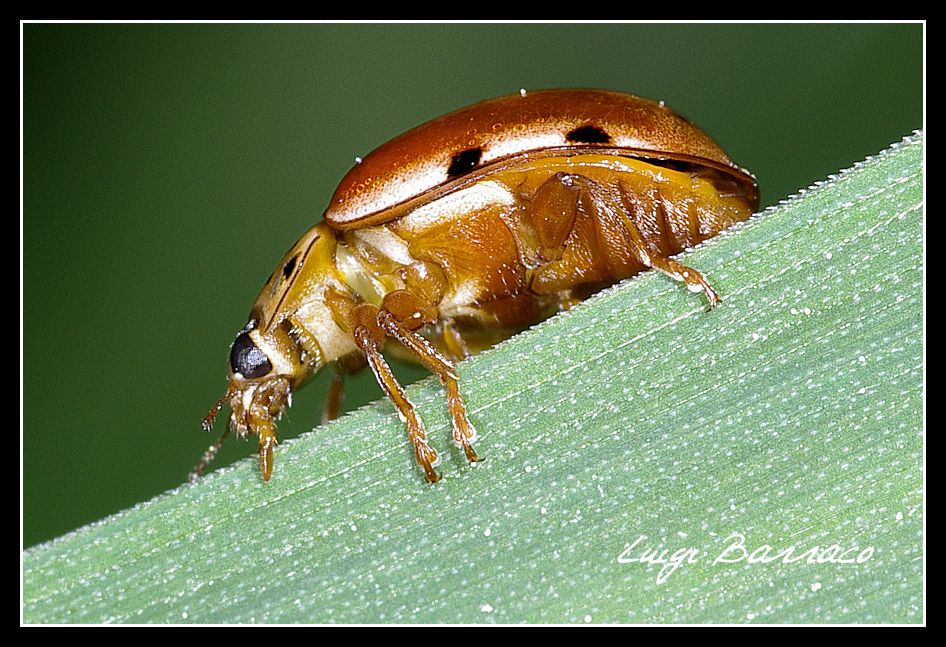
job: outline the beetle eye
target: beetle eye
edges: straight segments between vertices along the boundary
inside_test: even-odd
[[[236,338],[231,348],[230,355],[230,363],[233,373],[238,373],[247,378],[261,378],[272,371],[272,365],[265,353],[257,347],[246,332],[242,332]]]

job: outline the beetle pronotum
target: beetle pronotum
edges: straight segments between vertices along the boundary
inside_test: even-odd
[[[203,421],[207,430],[224,404],[231,407],[228,429],[191,474],[192,481],[202,473],[229,432],[258,435],[260,472],[265,481],[272,475],[277,416],[289,405],[291,394],[320,368],[331,363],[336,370],[326,409],[329,418],[339,415],[343,376],[368,365],[404,421],[410,442],[428,481],[437,482],[439,454],[428,442],[422,422],[381,352],[396,349],[429,368],[445,386],[455,442],[472,464],[480,459],[472,446],[477,434],[467,415],[454,362],[499,341],[610,284],[652,267],[704,294],[712,307],[720,298],[703,275],[671,257],[748,217],[759,207],[755,177],[737,165],[704,132],[660,102],[601,90],[553,90],[523,93],[485,101],[432,120],[384,144],[358,162],[340,182],[321,222],[305,233],[280,262],[258,296],[246,324],[230,347],[229,388]]]

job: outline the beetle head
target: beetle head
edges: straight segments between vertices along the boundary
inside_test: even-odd
[[[291,403],[291,393],[320,365],[319,358],[306,355],[288,332],[281,327],[265,333],[257,327],[257,320],[251,316],[250,321],[237,335],[230,349],[227,392],[214,405],[203,420],[203,428],[210,432],[218,412],[227,404],[231,410],[227,430],[216,444],[210,448],[202,461],[192,473],[191,480],[199,476],[218,450],[226,436],[231,432],[241,437],[256,434],[260,439],[260,466],[264,480],[269,480],[272,468],[272,448],[276,441],[276,431],[274,422]]]
[[[191,474],[191,481],[198,477],[219,449],[225,437],[231,432],[243,437],[254,433],[260,437],[260,464],[264,480],[268,480],[272,467],[272,447],[276,441],[274,420],[291,404],[291,394],[326,362],[320,342],[307,327],[294,324],[299,318],[306,319],[304,310],[313,303],[313,295],[330,280],[335,281],[335,257],[336,241],[333,230],[322,222],[304,234],[285,255],[264,285],[253,306],[247,325],[238,332],[230,349],[227,392],[214,405],[203,421],[204,429],[210,430],[219,411],[227,404],[231,410],[228,427],[222,438],[207,451],[202,461]]]

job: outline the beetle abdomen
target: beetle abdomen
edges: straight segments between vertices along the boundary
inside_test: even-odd
[[[674,255],[749,217],[756,205],[739,188],[712,169],[696,166],[677,169],[644,160],[601,155],[582,155],[538,160],[515,167],[376,228],[402,239],[413,261],[436,266],[443,278],[442,297],[437,306],[443,318],[469,318],[516,327],[534,323],[548,312],[548,306],[576,300],[601,287],[636,274],[653,265],[650,258]]]
[[[584,156],[551,165],[555,171],[535,191],[516,224],[524,257],[539,259],[529,281],[529,290],[539,295],[591,286],[598,287],[632,276],[653,265],[652,258],[672,256],[749,217],[755,206],[752,197],[741,194],[724,178],[704,167],[676,170],[638,159],[591,156]],[[528,233],[530,226],[536,231],[534,236]]]

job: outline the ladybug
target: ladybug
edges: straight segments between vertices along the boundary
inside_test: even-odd
[[[392,353],[415,360],[437,375],[445,388],[454,441],[471,464],[481,460],[472,445],[478,437],[461,394],[456,362],[588,297],[604,287],[653,267],[705,296],[712,308],[720,298],[702,273],[671,257],[750,217],[760,204],[755,176],[734,163],[706,133],[662,103],[613,91],[565,89],[521,93],[484,101],[434,119],[387,142],[357,162],[338,185],[321,222],[301,236],[276,267],[251,308],[249,319],[230,347],[228,389],[203,420],[208,431],[223,405],[231,408],[227,430],[190,475],[193,481],[202,473],[229,433],[259,437],[259,465],[264,482],[271,478],[277,418],[290,405],[291,395],[324,365],[335,370],[326,410],[329,420],[340,413],[343,377],[368,365],[404,422],[417,460],[429,482],[438,482],[440,455],[428,441],[422,421],[384,358]]]

